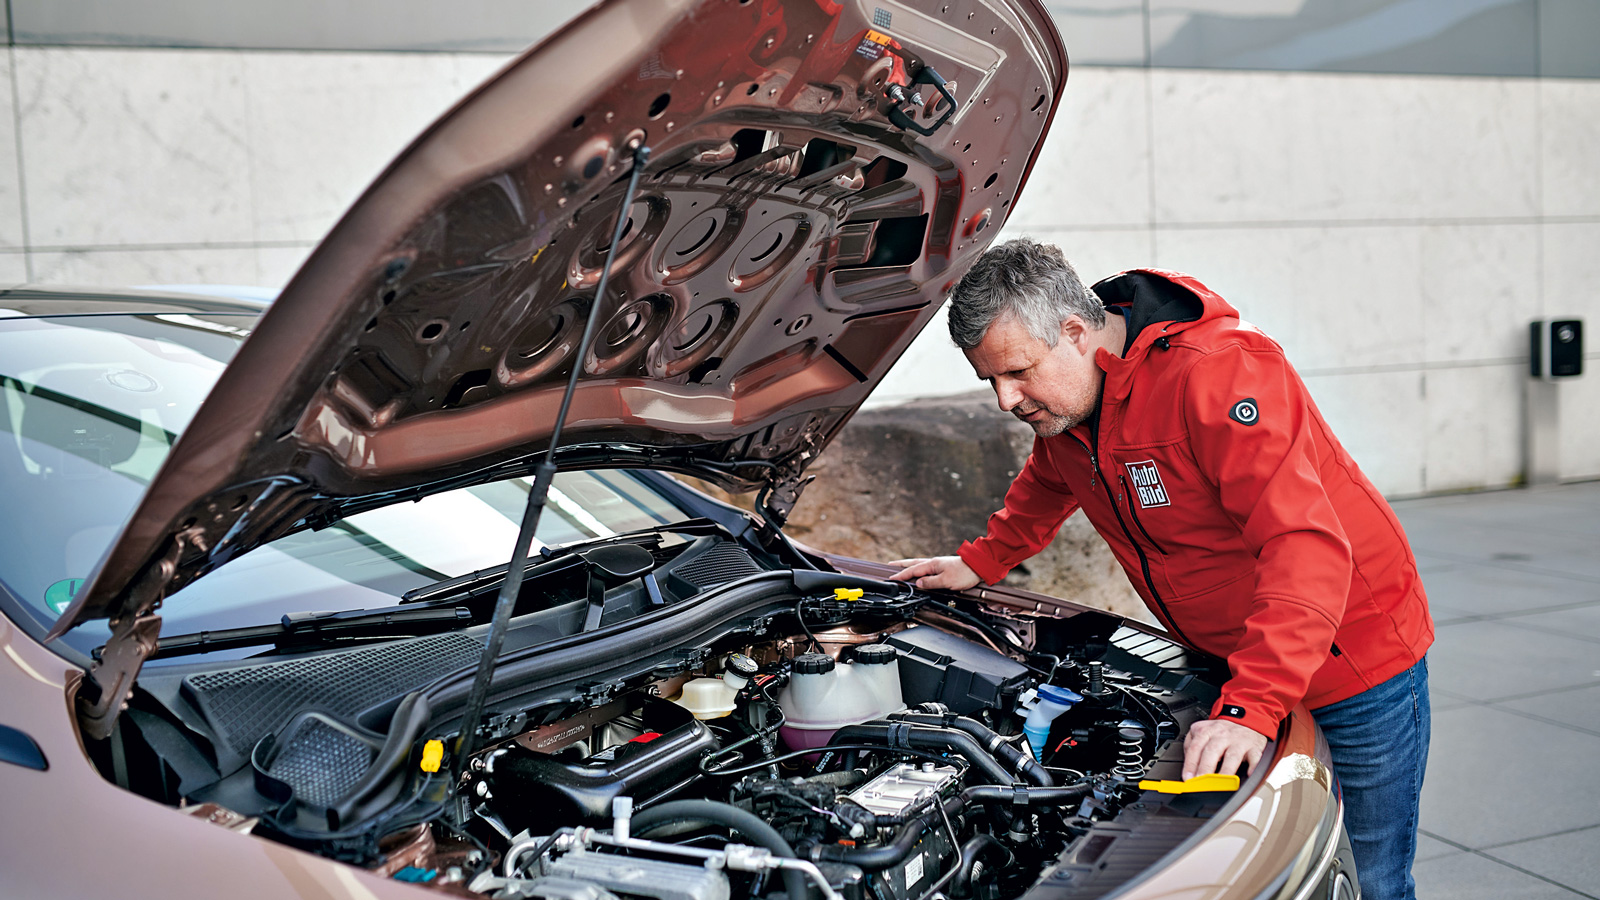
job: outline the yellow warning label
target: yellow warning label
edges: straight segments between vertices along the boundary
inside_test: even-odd
[[[888,36],[870,29],[866,32],[865,39],[881,45],[886,45],[891,41]]]

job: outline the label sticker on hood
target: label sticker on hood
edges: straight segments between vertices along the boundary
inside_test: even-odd
[[[870,60],[876,60],[884,53],[886,46],[889,42],[889,38],[885,35],[873,30],[868,30],[856,50],[856,54]]]

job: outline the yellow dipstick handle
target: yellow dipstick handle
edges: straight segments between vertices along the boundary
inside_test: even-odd
[[[864,589],[856,588],[834,588],[835,599],[842,601],[853,601],[862,599],[864,595]]]
[[[1200,775],[1183,781],[1167,780],[1156,781],[1146,780],[1139,782],[1140,790],[1153,790],[1166,794],[1178,794],[1200,792],[1236,791],[1240,785],[1240,778],[1236,775],[1213,773]]]
[[[434,773],[439,771],[443,757],[444,747],[442,741],[436,739],[427,741],[424,747],[419,767],[425,772]]]

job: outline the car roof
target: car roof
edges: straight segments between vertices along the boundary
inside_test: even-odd
[[[270,304],[240,297],[191,293],[192,288],[165,290],[112,289],[97,287],[43,286],[25,285],[0,289],[0,318],[91,315],[223,314],[230,313],[260,315]]]

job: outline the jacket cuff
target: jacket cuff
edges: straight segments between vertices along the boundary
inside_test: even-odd
[[[1231,702],[1227,696],[1223,696],[1214,704],[1209,718],[1235,722],[1265,736],[1270,740],[1276,739],[1282,716],[1271,713],[1256,706],[1243,706]]]
[[[1003,566],[975,542],[967,541],[962,544],[958,551],[959,556],[985,584],[992,585],[1002,580],[1009,571],[1011,567]]]

